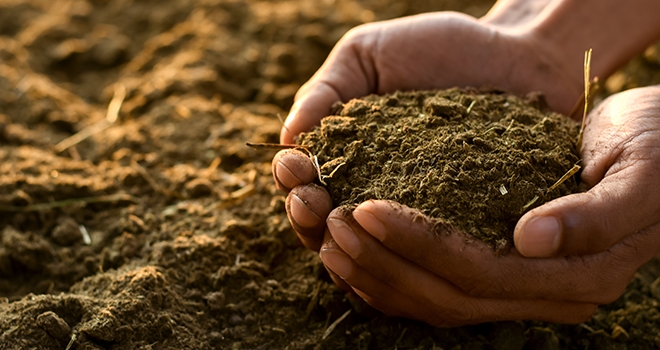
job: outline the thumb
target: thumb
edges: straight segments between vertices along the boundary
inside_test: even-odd
[[[528,257],[546,257],[597,253],[608,249],[618,242],[630,235],[660,221],[660,193],[655,189],[660,178],[658,170],[654,166],[634,167],[622,168],[614,174],[607,176],[587,192],[561,197],[526,213],[519,221],[514,231],[514,243],[519,253]]]
[[[329,113],[332,106],[337,101],[346,102],[350,99],[364,96],[376,91],[377,83],[376,68],[372,58],[372,51],[378,36],[376,32],[377,27],[366,25],[351,30],[339,41],[322,66],[309,81],[302,86],[296,95],[294,104],[286,120],[280,136],[281,144],[293,144],[293,138],[300,133],[309,130],[314,126],[319,125],[321,119]]]
[[[328,115],[333,104],[338,101],[342,101],[341,95],[333,86],[323,81],[316,82],[310,81],[301,88],[296,97],[296,101],[292,107],[285,121],[281,131],[280,140],[281,144],[293,144],[295,136],[303,132],[311,130],[314,126],[319,125],[321,119]]]

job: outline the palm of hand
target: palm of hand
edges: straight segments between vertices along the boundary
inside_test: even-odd
[[[541,51],[541,45],[536,44],[533,35],[510,28],[504,29],[492,24],[485,23],[463,14],[443,12],[427,14],[365,25],[352,30],[339,42],[322,67],[297,93],[295,103],[285,125],[281,139],[283,143],[292,143],[294,135],[310,129],[326,115],[333,103],[376,93],[382,94],[402,90],[440,89],[456,86],[490,86],[502,88],[520,94],[536,91],[543,92],[550,106],[557,111],[567,113],[581,94],[580,77],[571,77],[560,60],[551,58],[552,53]]]

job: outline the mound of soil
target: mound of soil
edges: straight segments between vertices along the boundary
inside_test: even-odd
[[[322,180],[336,205],[355,205],[370,199],[388,199],[419,209],[425,214],[465,232],[495,247],[502,248],[513,242],[513,229],[524,212],[557,197],[577,191],[577,183],[573,177],[553,187],[579,160],[575,143],[579,129],[578,124],[559,114],[543,109],[542,97],[531,95],[524,99],[499,92],[451,89],[443,91],[426,91],[367,97],[353,100],[344,105],[336,116],[324,117],[320,126],[311,132],[301,134],[297,141],[319,159]]]

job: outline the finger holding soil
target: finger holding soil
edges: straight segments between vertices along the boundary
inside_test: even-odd
[[[325,229],[325,221],[332,209],[332,201],[326,189],[316,184],[309,184],[295,187],[288,195],[286,201],[286,209],[288,217],[294,229],[305,246],[313,250],[319,251]]]
[[[313,182],[317,176],[317,172],[308,155],[300,151],[293,149],[286,149],[277,153],[273,161],[273,174],[276,185],[281,189],[288,192],[296,186],[309,184]]]

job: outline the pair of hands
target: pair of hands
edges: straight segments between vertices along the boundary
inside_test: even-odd
[[[360,204],[352,213],[333,206],[327,191],[313,183],[317,173],[308,155],[292,150],[280,151],[273,161],[273,173],[278,187],[288,192],[286,205],[289,218],[300,239],[308,248],[317,250],[335,282],[387,314],[421,320],[435,326],[451,326],[501,320],[531,319],[558,322],[581,322],[591,317],[598,305],[612,302],[622,294],[637,269],[660,251],[660,106],[660,86],[627,91],[608,98],[588,116],[582,144],[582,181],[590,188],[587,192],[562,197],[526,213],[519,221],[514,232],[515,249],[505,256],[496,256],[490,248],[448,228],[435,226],[419,212],[389,201],[370,201]],[[581,77],[569,74],[568,62],[526,32],[453,13],[436,13],[367,25],[352,31],[343,38],[314,77],[301,88],[282,132],[281,143],[292,143],[294,135],[316,126],[335,101],[344,101],[372,93],[385,93],[402,90],[494,85],[519,94],[541,90],[554,110],[567,113],[581,94]]]

